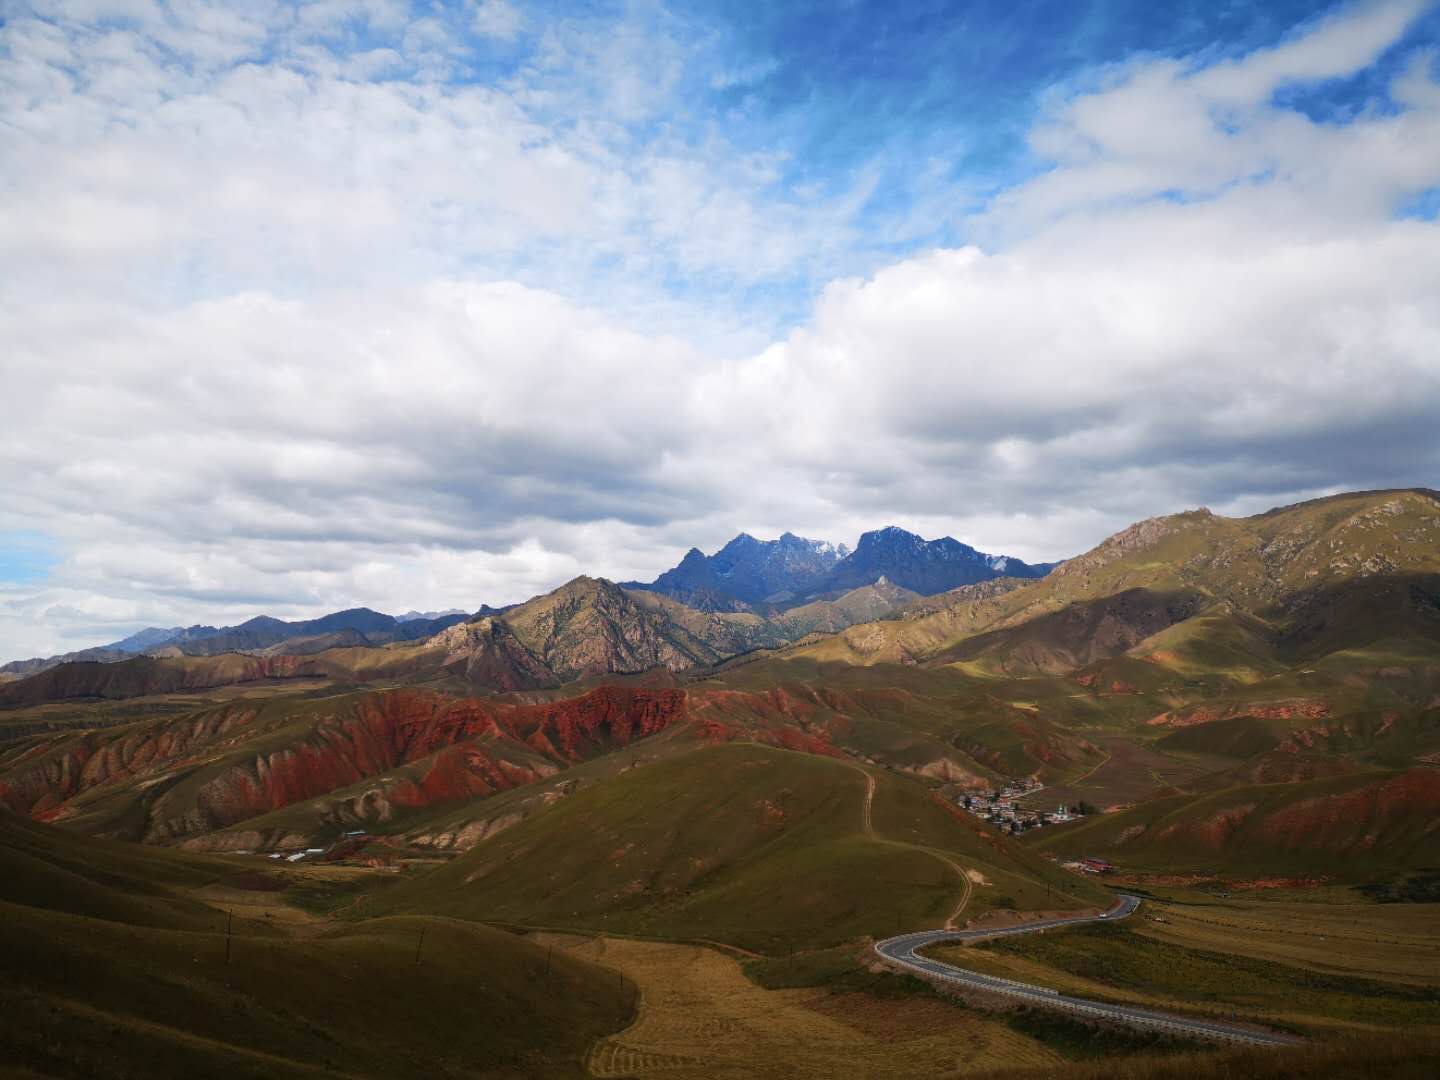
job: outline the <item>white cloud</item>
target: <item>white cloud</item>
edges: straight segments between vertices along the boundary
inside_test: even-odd
[[[506,0],[480,0],[474,6],[472,22],[476,32],[484,36],[505,40],[513,39],[521,30],[524,25],[524,17],[518,9]]]
[[[1251,202],[1259,224],[1277,210],[1286,218],[1314,214],[1325,199],[1329,213],[1370,223],[1378,210],[1433,166],[1436,117],[1432,109],[1404,114],[1386,123],[1360,122],[1338,130],[1272,103],[1274,92],[1290,83],[1348,76],[1369,66],[1425,5],[1417,0],[1361,5],[1318,23],[1307,35],[1236,60],[1195,68],[1182,60],[1150,60],[1114,70],[1101,90],[1064,99],[1030,135],[1034,149],[1059,167],[999,199],[988,225],[1000,236],[1023,234],[1070,215],[1134,200],[1176,196],[1191,200],[1217,197],[1237,185],[1251,185],[1262,195]],[[1289,213],[1280,202],[1297,193],[1307,197]],[[1421,76],[1416,86],[1434,85]]]
[[[1032,138],[1055,168],[999,197],[972,226],[982,245],[920,253],[865,276],[831,281],[804,326],[776,339],[706,304],[703,287],[670,296],[660,284],[712,275],[746,287],[852,262],[868,177],[833,195],[778,193],[782,156],[739,149],[722,136],[645,127],[657,104],[628,85],[646,38],[592,48],[575,26],[549,27],[548,63],[490,83],[452,83],[415,65],[464,63],[432,25],[412,34],[384,4],[355,4],[178,21],[136,4],[129,24],[8,22],[0,78],[0,242],[9,272],[0,291],[1,377],[11,408],[0,431],[0,529],[47,533],[63,559],[45,582],[0,586],[0,656],[59,651],[121,636],[140,625],[310,614],[360,603],[396,610],[515,601],[581,572],[650,577],[693,544],[713,548],[739,529],[843,539],[890,521],[1031,559],[1068,555],[1137,517],[1203,502],[1239,511],[1338,487],[1422,482],[1440,466],[1440,227],[1394,217],[1397,205],[1440,180],[1440,96],[1429,57],[1417,57],[1392,88],[1399,107],[1320,124],[1272,99],[1280,84],[1363,69],[1402,29],[1411,6],[1367,6],[1266,51],[1217,65],[1151,58],[1052,108]],[[693,58],[662,20],[655,88],[678,86]],[[391,35],[354,53],[326,44],[359,19]],[[715,340],[759,341],[714,360]],[[580,85],[600,86],[596,105],[576,105]],[[176,66],[165,50],[189,50],[197,64]]]

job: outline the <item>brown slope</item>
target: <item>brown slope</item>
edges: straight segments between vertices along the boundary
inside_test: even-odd
[[[772,618],[783,629],[786,637],[792,641],[811,633],[835,633],[857,623],[885,618],[922,599],[920,594],[896,585],[883,577],[875,583],[854,589],[833,600],[815,601],[787,609]]]
[[[490,616],[475,621],[457,624],[426,642],[427,649],[444,651],[443,669],[448,673],[458,675],[470,683],[502,692],[556,685],[559,681],[551,670],[522,643],[505,621]]]
[[[285,656],[261,657],[228,654],[211,657],[156,658],[141,656],[112,663],[90,662],[64,663],[33,676],[0,686],[0,708],[11,708],[72,699],[120,699],[217,687],[255,680],[324,676],[324,668],[305,658]]]
[[[1149,637],[1192,617],[1205,602],[1201,594],[1190,592],[1156,592],[1146,589],[1131,589],[1102,599],[1076,602],[1060,610],[1040,615],[1016,626],[975,635],[931,658],[932,663],[966,662],[1000,673],[1023,676],[1035,673],[1064,673],[1125,653]]]
[[[722,653],[665,613],[661,608],[641,604],[625,591],[607,580],[581,577],[552,592],[532,600],[506,613],[505,622],[523,645],[563,681],[616,673],[638,672],[654,667],[681,670],[718,661]]]
[[[975,635],[1009,629],[1082,602],[1101,600],[1137,589],[1198,597],[1195,613],[1230,610],[1251,613],[1286,611],[1295,596],[1341,587],[1352,581],[1440,574],[1440,496],[1423,488],[1351,494],[1284,507],[1250,518],[1224,518],[1202,509],[1139,522],[1059,567],[1044,579],[995,595],[948,594],[945,608],[910,620],[860,624],[793,654],[863,663],[928,662]]]

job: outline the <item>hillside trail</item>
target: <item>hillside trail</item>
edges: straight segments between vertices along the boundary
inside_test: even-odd
[[[874,841],[908,847],[925,852],[945,863],[953,869],[962,885],[962,893],[957,905],[948,915],[942,929],[955,930],[957,921],[969,903],[973,892],[973,883],[970,874],[951,856],[933,848],[890,840],[880,836],[874,828],[872,809],[877,786],[875,778],[870,772],[856,765],[851,765],[853,769],[865,777],[866,783],[862,814],[862,829],[865,836]]]
[[[863,806],[863,830],[866,836],[872,839],[877,838],[873,827],[872,814],[873,801],[876,790],[876,781],[870,773],[860,770],[866,779],[866,789]]]
[[[1113,761],[1113,754],[1105,750],[1105,758],[1081,776],[1073,779],[1066,782],[1065,786],[1070,787],[1074,787],[1083,781],[1088,779],[1105,766],[1109,764]]]

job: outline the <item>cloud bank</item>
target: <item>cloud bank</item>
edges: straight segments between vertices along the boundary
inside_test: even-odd
[[[651,577],[694,543],[711,548],[741,528],[853,541],[859,530],[892,522],[1037,560],[1074,554],[1135,518],[1201,504],[1238,513],[1336,489],[1434,482],[1440,462],[1440,238],[1432,196],[1440,182],[1440,90],[1434,53],[1410,40],[1425,5],[1391,2],[1344,8],[1245,55],[1137,56],[1050,89],[1027,132],[1034,167],[974,207],[971,189],[936,187],[898,216],[874,207],[873,173],[863,166],[818,187],[795,182],[783,145],[765,146],[756,124],[715,114],[679,129],[681,106],[764,75],[660,7],[608,28],[492,1],[421,16],[392,3],[215,6],[77,2],[37,4],[0,28],[0,250],[4,250],[0,536],[24,537],[28,571],[0,581],[0,655],[20,656],[90,645],[145,625],[306,614],[359,604],[394,610],[516,601],[582,572]],[[955,216],[955,242],[877,261],[878,237],[914,238],[916,206]]]

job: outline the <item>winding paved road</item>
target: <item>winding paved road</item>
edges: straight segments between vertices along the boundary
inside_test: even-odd
[[[1069,996],[1047,988],[974,972],[919,955],[917,951],[931,945],[1034,932],[1056,927],[1120,919],[1129,916],[1140,904],[1139,898],[1123,893],[1113,909],[1098,915],[1059,918],[995,930],[956,931],[946,930],[912,932],[875,943],[875,950],[884,960],[923,975],[945,979],[968,987],[1021,999],[1031,1003],[1139,1026],[1156,1028],[1180,1034],[1243,1043],[1276,1046],[1301,1045],[1302,1039],[1238,1025]]]

